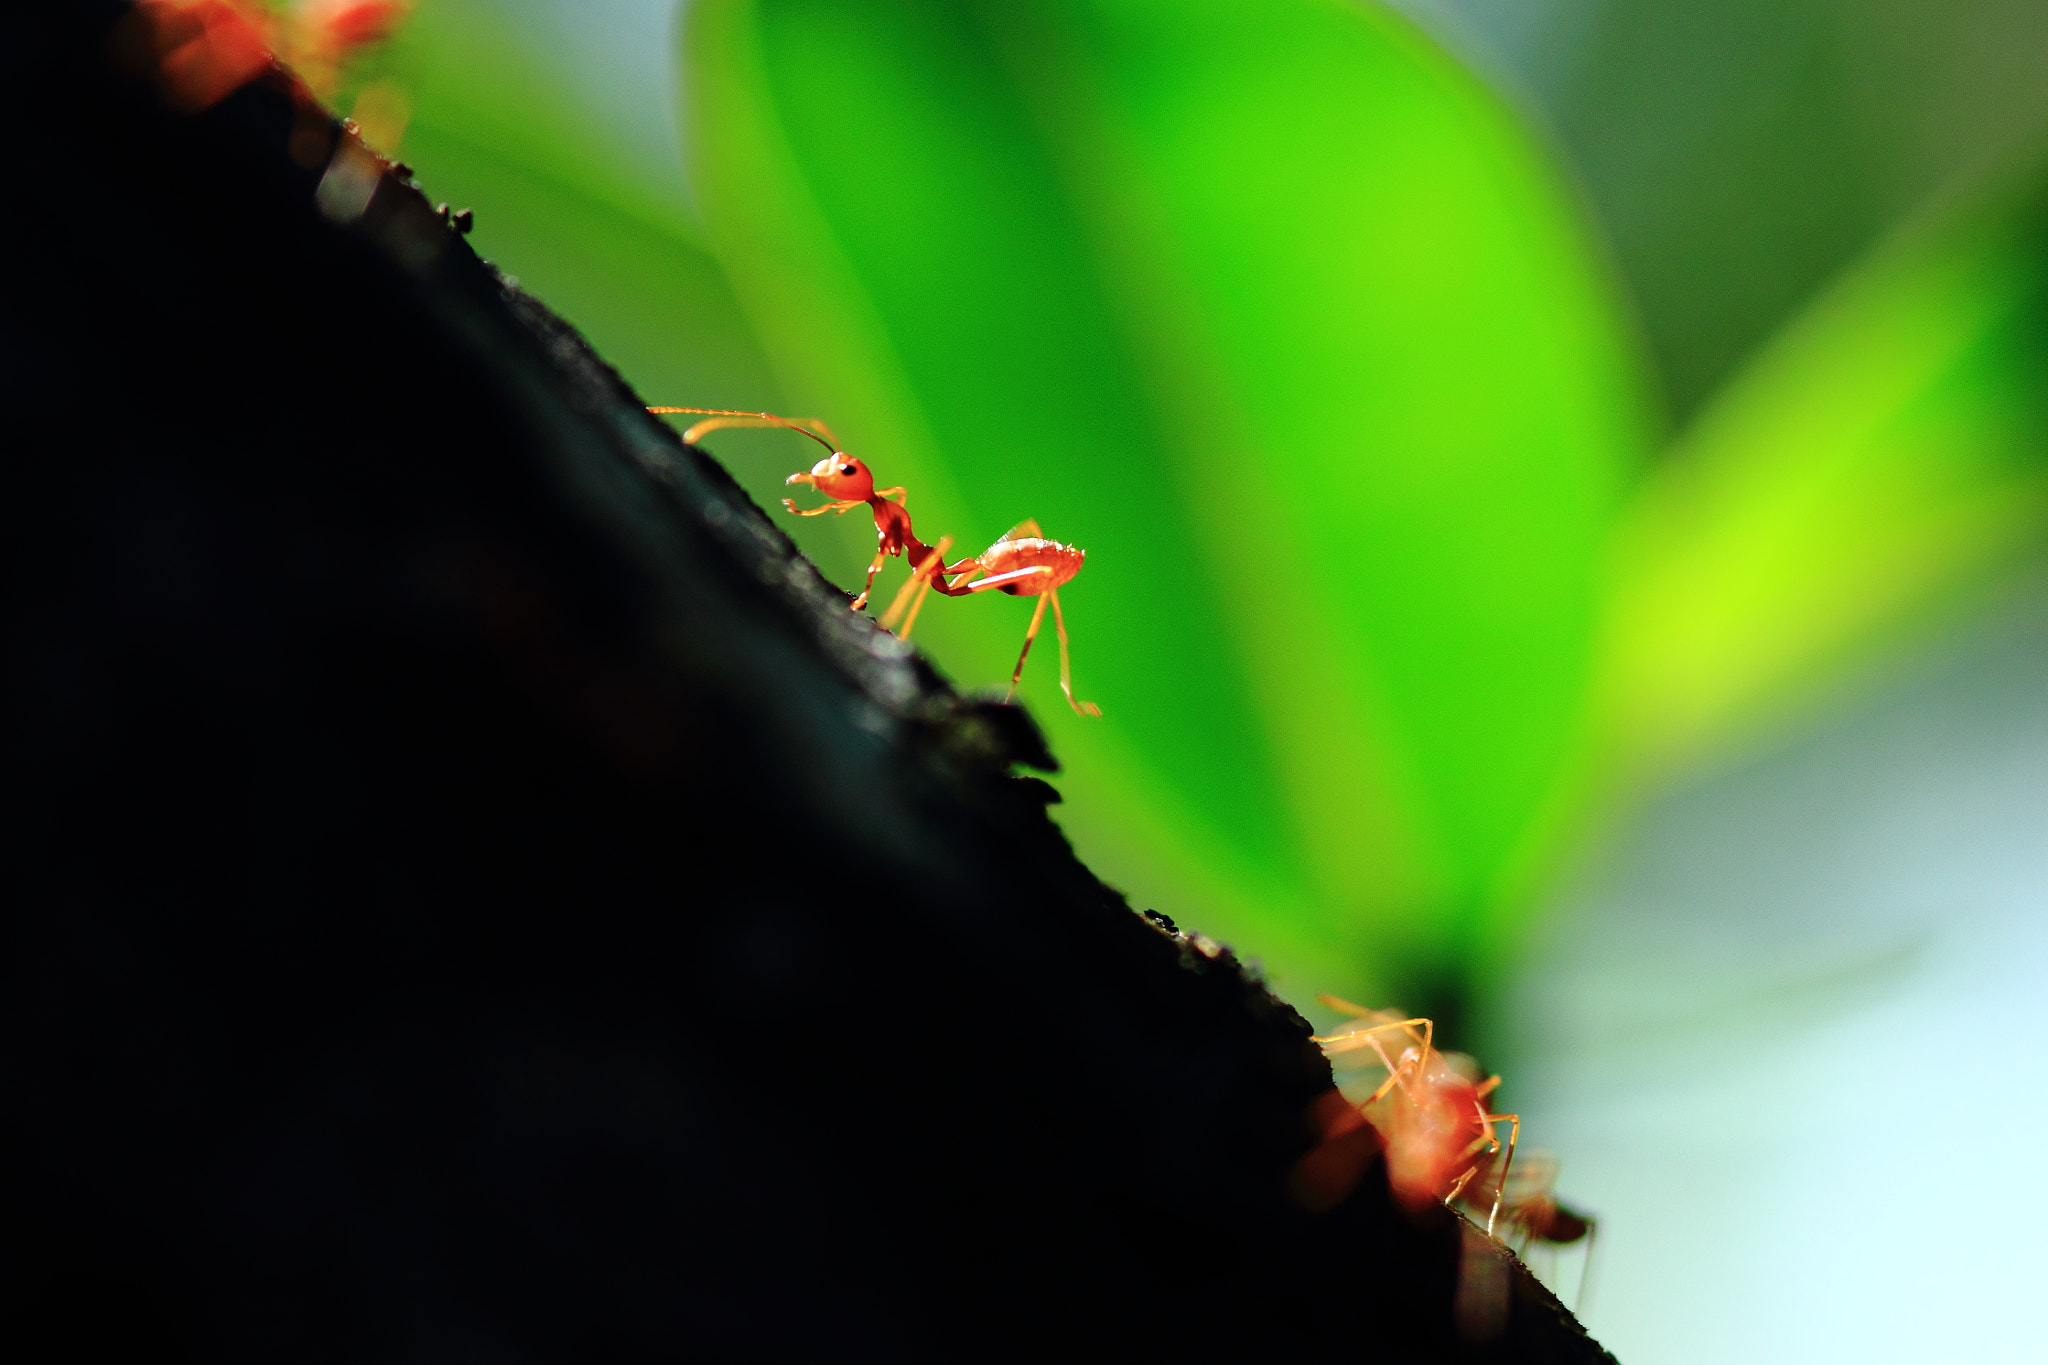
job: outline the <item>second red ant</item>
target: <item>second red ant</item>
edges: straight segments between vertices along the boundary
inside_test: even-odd
[[[1470,1058],[1435,1048],[1432,1020],[1372,1010],[1324,994],[1323,1004],[1353,1017],[1353,1022],[1315,1040],[1337,1066],[1369,1065],[1384,1068],[1387,1076],[1366,1099],[1355,1103],[1331,1091],[1317,1113],[1323,1141],[1298,1168],[1297,1198],[1312,1206],[1327,1206],[1349,1188],[1371,1153],[1356,1141],[1369,1126],[1384,1157],[1390,1190],[1398,1202],[1413,1210],[1437,1203],[1482,1214],[1488,1236],[1504,1223],[1521,1244],[1568,1245],[1585,1240],[1589,1265],[1595,1220],[1564,1207],[1553,1195],[1556,1161],[1541,1152],[1515,1166],[1521,1119],[1516,1114],[1493,1112],[1488,1102],[1500,1085],[1499,1075],[1484,1078]],[[1509,1127],[1504,1145],[1497,1128]]]
[[[863,504],[871,509],[879,543],[861,591],[850,604],[855,611],[867,606],[875,579],[890,557],[908,557],[914,571],[879,622],[908,639],[927,595],[934,590],[947,596],[968,596],[988,591],[1039,598],[1009,685],[1012,699],[1049,604],[1060,647],[1060,687],[1077,715],[1100,716],[1099,706],[1073,697],[1068,638],[1057,590],[1080,573],[1086,554],[1078,548],[1045,538],[1036,522],[1029,519],[1012,528],[981,554],[947,565],[943,556],[952,543],[950,536],[929,547],[915,537],[904,487],[878,488],[868,465],[843,451],[835,434],[818,418],[784,418],[773,413],[658,405],[647,410],[655,414],[690,414],[705,417],[682,433],[688,444],[717,429],[774,427],[794,431],[823,446],[828,454],[809,470],[790,474],[786,484],[813,486],[830,500],[821,506],[804,509],[787,497],[782,502],[793,515],[805,517],[844,513]]]

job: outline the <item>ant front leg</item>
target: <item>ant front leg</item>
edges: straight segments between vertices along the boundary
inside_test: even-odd
[[[1412,1100],[1414,1094],[1409,1088],[1410,1074],[1427,1076],[1433,1040],[1433,1022],[1425,1017],[1382,1022],[1369,1028],[1353,1029],[1328,1036],[1313,1036],[1311,1040],[1321,1046],[1326,1056],[1334,1056],[1370,1047],[1388,1073],[1387,1079],[1363,1103],[1363,1107],[1376,1103],[1397,1086]],[[1398,1062],[1387,1053],[1378,1035],[1398,1029],[1409,1045]],[[1414,1047],[1418,1025],[1422,1034],[1419,1053]],[[1374,1017],[1378,1012],[1366,1011],[1364,1017]]]
[[[857,612],[865,607],[871,594],[873,582],[886,563],[888,553],[886,548],[881,548],[877,553],[868,569],[862,592],[850,603],[850,609]]]
[[[1400,1029],[1411,1043],[1415,1043],[1415,1030],[1420,1029],[1420,1058],[1418,1066],[1426,1070],[1433,1045],[1433,1023],[1431,1019],[1418,1017],[1381,1023],[1367,1029],[1354,1029],[1327,1036],[1314,1036],[1311,1040],[1322,1046],[1326,1055],[1334,1055],[1370,1046],[1385,1056],[1377,1041],[1377,1034]]]
[[[782,498],[783,504],[788,511],[799,517],[817,517],[828,513],[842,514],[855,508],[865,506],[865,502],[857,501],[837,500],[814,508],[806,509],[798,508],[791,498]]]

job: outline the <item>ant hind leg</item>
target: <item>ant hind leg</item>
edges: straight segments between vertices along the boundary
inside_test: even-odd
[[[1045,594],[1052,604],[1060,653],[1060,685],[1074,711],[1080,715],[1098,717],[1102,714],[1099,706],[1092,702],[1077,700],[1074,696],[1070,680],[1069,642],[1057,593],[1054,589]]]

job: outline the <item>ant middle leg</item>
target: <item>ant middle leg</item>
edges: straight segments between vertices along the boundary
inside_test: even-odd
[[[898,637],[907,640],[917,614],[936,576],[946,572],[943,556],[952,543],[951,537],[942,537],[938,544],[913,566],[912,575],[899,591],[879,620],[884,629],[892,629],[908,604],[909,612]]]

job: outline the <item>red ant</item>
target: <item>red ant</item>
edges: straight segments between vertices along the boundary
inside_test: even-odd
[[[1594,1220],[1563,1207],[1553,1196],[1556,1161],[1542,1153],[1530,1154],[1521,1168],[1514,1167],[1520,1116],[1492,1112],[1486,1102],[1501,1083],[1498,1075],[1483,1079],[1471,1058],[1434,1049],[1432,1020],[1367,1009],[1326,994],[1319,999],[1358,1021],[1314,1039],[1334,1061],[1379,1065],[1388,1076],[1368,1098],[1358,1104],[1331,1090],[1314,1109],[1323,1140],[1295,1169],[1296,1200],[1311,1208],[1330,1207],[1347,1192],[1375,1148],[1384,1152],[1391,1191],[1404,1206],[1417,1210],[1434,1202],[1476,1213],[1483,1207],[1488,1238],[1503,1219],[1524,1249],[1532,1242],[1555,1246],[1586,1240],[1589,1261]],[[1493,1263],[1468,1246],[1470,1269],[1487,1281],[1461,1287],[1460,1311],[1483,1336],[1505,1282],[1493,1283]],[[1496,1131],[1500,1122],[1510,1126],[1504,1149]],[[1360,1143],[1366,1129],[1378,1142]]]
[[[1454,1205],[1469,1188],[1482,1189],[1491,1183],[1496,1193],[1485,1225],[1492,1234],[1519,1135],[1519,1115],[1490,1113],[1485,1101],[1501,1083],[1498,1075],[1480,1081],[1469,1059],[1433,1048],[1433,1022],[1420,1018],[1403,1018],[1393,1011],[1373,1011],[1327,995],[1323,1002],[1359,1021],[1316,1040],[1333,1060],[1368,1051],[1388,1073],[1386,1080],[1356,1109],[1378,1131],[1385,1151],[1390,1185],[1397,1199],[1413,1209],[1435,1202]],[[1505,1121],[1511,1128],[1497,1179],[1488,1181],[1503,1150],[1495,1127]],[[1401,1051],[1393,1056],[1381,1038],[1397,1034]]]
[[[1045,538],[1034,519],[1019,523],[979,555],[948,565],[943,560],[952,538],[943,536],[936,546],[927,546],[914,536],[904,487],[877,489],[869,467],[841,450],[836,436],[818,419],[781,417],[764,412],[661,406],[648,408],[652,414],[701,414],[708,419],[688,427],[682,438],[690,444],[712,430],[736,427],[776,427],[796,431],[825,447],[829,454],[809,471],[791,474],[785,483],[813,486],[832,500],[822,506],[800,510],[789,497],[782,500],[789,512],[805,517],[843,513],[864,504],[872,508],[879,544],[861,592],[850,604],[855,611],[867,605],[874,580],[891,556],[908,555],[915,568],[879,623],[892,630],[901,619],[900,637],[907,640],[927,594],[934,590],[948,596],[965,596],[989,590],[1039,597],[1008,690],[1012,699],[1049,602],[1052,608],[1060,650],[1060,686],[1077,715],[1100,716],[1097,704],[1075,699],[1071,688],[1069,640],[1056,590],[1080,573],[1086,552]]]
[[[1520,1116],[1490,1112],[1485,1102],[1501,1083],[1498,1075],[1481,1080],[1470,1058],[1434,1049],[1431,1020],[1403,1018],[1393,1011],[1373,1011],[1325,994],[1322,1002],[1360,1021],[1316,1040],[1328,1056],[1338,1059],[1369,1050],[1374,1061],[1389,1072],[1386,1080],[1355,1110],[1378,1132],[1387,1154],[1390,1184],[1401,1201],[1415,1208],[1433,1201],[1488,1207],[1488,1233],[1502,1216],[1529,1241],[1568,1245],[1592,1234],[1595,1221],[1560,1205],[1553,1195],[1556,1161],[1544,1153],[1528,1154],[1521,1169],[1514,1168]],[[1398,1033],[1403,1047],[1396,1058],[1380,1039]],[[1503,1121],[1511,1126],[1504,1153],[1495,1128]]]

